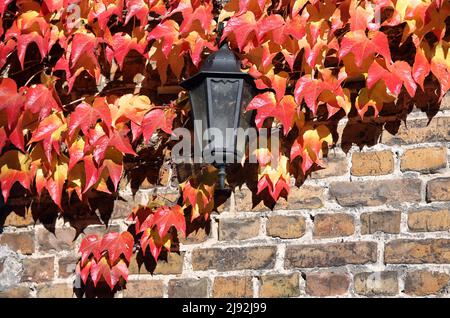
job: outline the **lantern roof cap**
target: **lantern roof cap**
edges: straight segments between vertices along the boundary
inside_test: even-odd
[[[253,77],[246,73],[242,72],[240,67],[240,63],[233,52],[229,48],[226,43],[221,46],[219,50],[209,55],[204,62],[201,67],[199,72],[193,76],[180,83],[181,86],[186,89],[189,89],[199,84],[201,80],[208,76],[211,77],[225,77],[242,78],[253,81]]]

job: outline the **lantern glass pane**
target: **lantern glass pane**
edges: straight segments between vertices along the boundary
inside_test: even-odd
[[[214,138],[214,144],[216,149],[228,149],[228,151],[234,152],[234,130],[237,123],[236,119],[238,115],[236,112],[237,101],[240,96],[240,91],[243,80],[241,79],[213,78],[208,78],[209,102],[209,128],[214,128],[216,133],[221,132],[222,136],[221,140]]]
[[[236,151],[237,159],[236,157],[237,162],[240,162],[245,153],[246,146],[248,142],[249,137],[247,129],[250,127],[251,117],[253,113],[252,111],[245,111],[248,105],[254,96],[254,88],[248,83],[244,80],[240,109],[240,115],[238,128],[239,128],[236,144]],[[252,140],[253,143],[257,140]]]
[[[207,143],[203,138],[204,131],[208,128],[207,111],[207,102],[206,81],[201,82],[203,83],[190,90],[190,99],[193,113],[194,117],[194,147],[199,147],[199,150],[195,151],[194,153],[201,156],[201,152],[203,148]]]

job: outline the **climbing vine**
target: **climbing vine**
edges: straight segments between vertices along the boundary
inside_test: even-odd
[[[386,105],[393,106],[400,118],[419,95],[435,93],[438,103],[450,88],[450,1],[443,0],[232,0],[222,5],[208,0],[2,0],[0,4],[0,169],[0,182],[3,199],[7,205],[13,185],[17,184],[40,197],[48,194],[64,216],[63,201],[75,199],[84,202],[92,192],[115,194],[126,172],[126,163],[137,158],[140,151],[151,143],[162,149],[153,159],[157,163],[171,148],[170,136],[174,128],[189,125],[190,109],[186,92],[178,91],[167,99],[155,93],[173,87],[196,72],[206,56],[218,49],[218,41],[227,42],[241,60],[243,70],[254,77],[256,85],[261,91],[247,106],[247,111],[254,111],[256,128],[281,127],[283,137],[276,154],[264,147],[257,150],[256,195],[267,195],[272,202],[288,196],[292,178],[301,183],[311,171],[324,167],[323,156],[336,140],[331,123],[344,118],[375,118],[382,115]],[[133,253],[139,251],[157,261],[162,251],[177,250],[179,235],[186,235],[186,223],[201,219],[207,221],[215,207],[216,169],[207,166],[179,183],[180,199],[171,206],[155,197],[145,206],[135,207],[126,221],[131,225],[129,232],[85,236],[80,247],[81,258],[76,269],[84,283],[104,281],[112,288],[128,277],[128,266]],[[276,167],[269,163],[275,154],[279,159]],[[223,33],[218,34],[220,22],[224,25]]]

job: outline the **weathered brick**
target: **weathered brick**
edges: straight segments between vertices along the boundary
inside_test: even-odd
[[[173,279],[169,281],[168,294],[169,298],[203,298],[208,296],[208,278],[201,278],[199,279]]]
[[[235,201],[235,207],[236,211],[241,212],[252,212],[269,211],[269,208],[265,206],[263,202],[259,202],[258,204],[254,206],[252,197],[254,197],[252,193],[249,189],[243,188],[234,193]]]
[[[163,298],[163,282],[159,280],[133,280],[127,282],[126,287],[122,295],[127,298]]]
[[[292,188],[289,194],[287,201],[282,199],[277,202],[274,208],[276,210],[293,210],[313,208],[319,208],[323,206],[324,198],[324,188],[312,186],[304,185],[299,188]],[[249,189],[241,189],[235,193],[236,210],[240,212],[248,212],[252,211],[256,212],[265,211],[269,211],[269,208],[264,205],[263,202],[259,202],[256,206],[253,206],[252,193]]]
[[[349,276],[345,274],[333,273],[311,273],[306,275],[306,290],[307,294],[314,296],[334,296],[343,295],[347,294],[350,282]]]
[[[447,209],[443,210],[432,210],[410,211],[408,214],[408,227],[410,231],[416,232],[439,231],[446,231],[450,229],[450,211]]]
[[[24,259],[23,264],[24,270],[22,278],[22,281],[27,282],[44,282],[53,280],[54,276],[54,257],[45,257],[43,258],[38,258],[34,259],[32,258],[28,258]]]
[[[447,163],[447,149],[443,147],[432,147],[428,148],[419,148],[406,150],[404,154],[401,159],[401,171],[411,171],[430,172],[434,172],[441,168],[445,168]]]
[[[438,178],[432,180],[427,183],[427,201],[431,202],[432,201],[450,201],[450,178]]]
[[[265,298],[274,297],[295,297],[300,295],[299,282],[299,273],[294,273],[289,275],[265,275],[261,277],[260,296]]]
[[[231,276],[227,276],[223,277],[215,277],[213,285],[212,293],[214,298],[249,298],[253,297],[253,285],[251,277]]]
[[[66,284],[60,283],[62,284],[47,284],[40,286],[37,287],[37,297],[40,298],[71,298],[74,296],[73,287],[72,285]]]
[[[421,181],[418,179],[396,179],[394,180],[360,181],[348,182],[335,182],[330,184],[330,195],[342,206],[350,207],[359,206],[376,206],[384,204],[397,204],[401,202],[420,202],[421,198]]]
[[[348,172],[347,159],[345,155],[337,153],[330,152],[324,160],[326,164],[326,168],[319,170],[313,172],[311,177],[315,179],[328,178],[326,177],[340,176],[344,175]]]
[[[402,239],[389,241],[385,246],[385,253],[384,255],[385,263],[398,264],[411,264],[434,263],[441,264],[446,263],[450,263],[450,239],[426,239],[422,240]]]
[[[86,235],[93,235],[102,236],[108,233],[113,232],[120,232],[120,226],[118,225],[110,225],[107,227],[103,225],[90,225],[83,230],[83,233]]]
[[[300,245],[294,245],[286,247],[285,264],[286,268],[304,268],[340,266],[350,264],[363,264],[373,262],[375,262],[377,258],[377,244],[374,242],[345,242],[341,243],[320,244]]]
[[[71,277],[75,272],[76,264],[80,257],[76,256],[68,256],[66,257],[62,257],[58,260],[59,268],[59,272],[58,276],[62,278],[64,278]]]
[[[450,132],[448,128],[450,125],[450,117],[437,117],[432,120],[424,119],[407,120],[406,125],[400,125],[398,132],[394,136],[387,132],[383,134],[382,142],[389,145],[410,144],[414,144],[426,142],[437,142],[450,141]]]
[[[390,234],[397,234],[400,232],[401,212],[397,211],[383,211],[385,212],[362,213],[360,217],[361,221],[361,234],[373,234],[377,232],[382,232]]]
[[[444,291],[444,289],[448,286],[450,279],[450,275],[445,273],[433,272],[422,270],[418,270],[416,271],[408,272],[405,279],[405,288],[404,292],[407,294],[419,296],[432,295],[438,294]]]
[[[284,239],[301,238],[305,233],[306,229],[306,225],[304,217],[300,216],[293,216],[276,215],[272,216],[269,216],[267,223],[267,235],[274,237],[279,237]]]
[[[194,270],[204,270],[215,269],[218,271],[226,271],[248,269],[264,269],[273,268],[275,263],[276,249],[274,246],[258,246],[254,247],[247,247],[225,248],[223,249],[217,248],[197,249],[192,252],[192,265]]]
[[[205,242],[210,236],[204,228],[201,228],[197,230],[188,234],[187,237],[179,237],[180,243],[186,245],[193,244],[197,244]]]
[[[324,203],[324,188],[320,187],[305,185],[300,186],[302,187],[297,187],[291,188],[287,201],[282,199],[279,200],[275,206],[274,210],[289,210],[308,209],[312,209],[321,208]]]
[[[368,296],[387,295],[395,295],[399,293],[397,272],[390,271],[388,272],[370,272],[358,273],[354,275],[354,287],[357,294]]]
[[[0,291],[0,298],[26,298],[30,297],[30,288],[29,288],[25,286],[18,286],[20,287],[15,287],[2,291]]]
[[[34,220],[30,209],[26,209],[26,210],[24,215],[19,215],[13,212],[10,213],[6,218],[4,224],[5,227],[11,226],[16,227],[25,227],[34,224]]]
[[[0,245],[7,245],[11,249],[15,251],[19,252],[23,254],[32,254],[35,250],[33,233],[31,231],[27,231],[28,232],[5,233],[0,234]]]
[[[314,228],[313,235],[316,237],[325,238],[329,237],[346,236],[352,235],[355,232],[354,219],[352,215],[341,213],[331,213],[329,214],[319,214],[314,217]]]
[[[146,268],[146,264],[142,264],[140,268],[135,255],[133,255],[130,261],[129,268],[129,274],[148,274],[149,270],[153,270],[153,274],[169,275],[170,274],[178,274],[182,273],[184,258],[184,252],[178,253],[169,253],[167,256],[167,260],[162,259],[158,260],[156,267]]]
[[[225,218],[219,220],[219,240],[227,241],[230,240],[243,240],[251,238],[258,236],[260,228],[260,218]]]
[[[394,168],[394,164],[393,155],[391,151],[374,151],[372,152],[357,152],[353,153],[352,158],[352,166],[351,171],[352,175],[359,176],[366,176],[370,175],[373,176],[384,175],[392,173]]]
[[[447,93],[444,97],[440,106],[440,109],[443,110],[450,110],[450,93]]]
[[[55,235],[44,228],[40,228],[37,232],[37,242],[39,250],[47,252],[50,251],[57,251],[72,250],[75,248],[75,244],[74,240],[76,235],[76,230],[73,228],[55,228]]]

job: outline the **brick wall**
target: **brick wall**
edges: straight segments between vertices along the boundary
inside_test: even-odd
[[[366,147],[361,151],[353,146],[346,155],[339,147],[329,152],[327,169],[314,173],[300,189],[292,188],[288,202],[281,200],[272,211],[260,204],[253,208],[250,190],[239,190],[214,214],[208,231],[201,229],[182,240],[180,254],[172,254],[154,268],[142,265],[134,258],[130,267],[131,275],[126,289],[116,292],[115,297],[284,297],[329,296],[359,297],[370,296],[448,296],[450,283],[450,149],[450,98],[447,97],[441,109],[431,121],[422,113],[413,111],[395,136],[384,131],[381,142],[370,148]],[[61,219],[56,222],[55,234],[51,233],[40,223],[35,224],[29,212],[23,218],[11,213],[6,218],[3,232],[0,236],[0,296],[38,297],[73,296],[74,271],[81,235],[74,239],[77,232]],[[133,205],[139,202],[145,203],[148,196],[156,191],[164,193],[167,189],[141,189],[133,199],[129,189],[124,186],[121,195],[130,201],[116,201],[108,230],[102,225],[89,225],[84,233],[103,233],[109,230],[127,229],[123,219]],[[344,128],[345,122],[337,130]]]

